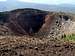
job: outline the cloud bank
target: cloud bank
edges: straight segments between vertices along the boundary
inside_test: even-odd
[[[70,4],[75,4],[75,0],[18,0],[16,1],[27,2],[36,3],[49,4],[63,4],[61,3]]]

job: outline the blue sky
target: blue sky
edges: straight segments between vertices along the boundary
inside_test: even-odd
[[[7,1],[5,0],[0,0],[1,1]]]
[[[67,4],[75,4],[75,0],[13,0],[15,2],[15,1],[26,2],[35,3],[48,4],[64,4],[62,3]],[[0,1],[2,2],[3,1],[7,1],[7,0],[1,0]],[[8,0],[9,1],[13,1],[12,0]]]

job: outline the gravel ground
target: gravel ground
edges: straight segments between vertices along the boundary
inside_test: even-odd
[[[16,36],[1,36],[0,39],[0,56],[75,56],[75,43],[65,42],[62,40],[61,41],[47,38],[43,38],[39,37],[39,38],[34,37],[22,36],[24,37]]]

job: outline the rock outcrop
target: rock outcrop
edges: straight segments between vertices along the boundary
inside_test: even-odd
[[[33,9],[28,8],[24,9],[18,9],[7,12],[1,12],[0,15],[0,27],[1,25],[0,30],[0,34],[1,34],[3,30],[5,36],[5,33],[10,33],[8,34],[12,33],[10,34],[21,35],[35,35],[36,34],[41,35],[45,35],[51,37],[49,36],[54,36],[54,37],[58,35],[58,34],[62,34],[62,30],[63,26],[62,25],[64,24],[61,24],[69,20],[71,18],[67,15],[64,15],[57,13],[46,11],[39,10],[37,9]]]

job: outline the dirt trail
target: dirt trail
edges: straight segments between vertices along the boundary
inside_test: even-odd
[[[73,43],[66,42],[54,40],[51,40],[47,38],[42,38],[38,37],[40,38],[29,37],[25,36],[27,37],[23,36],[25,37],[11,36],[1,36],[0,39],[0,56],[75,56],[75,44]]]

